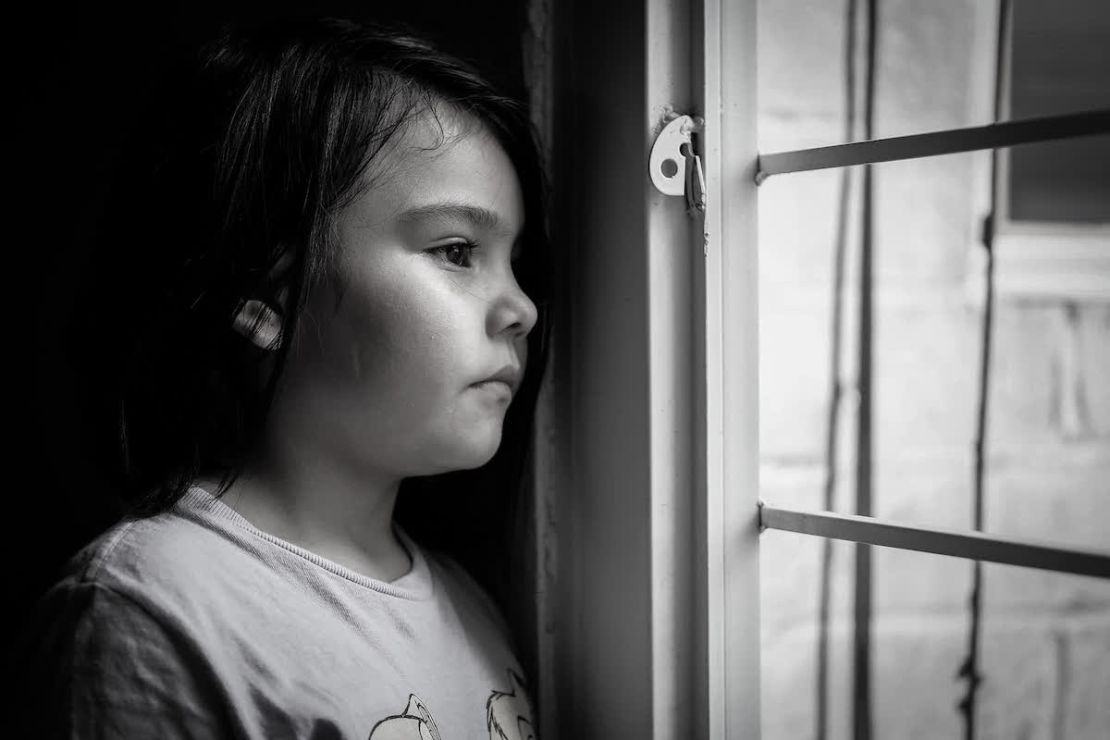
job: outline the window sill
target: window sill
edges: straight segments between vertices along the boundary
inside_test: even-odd
[[[1110,302],[1110,225],[1033,224],[1018,226],[1011,224],[995,236],[995,294],[1002,300],[1033,301]]]

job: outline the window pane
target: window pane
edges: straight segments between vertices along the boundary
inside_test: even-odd
[[[1110,135],[1014,147],[1010,152],[1010,220],[1015,221],[1093,223],[1110,223]],[[1107,43],[1110,49],[1110,34]],[[1107,78],[1110,87],[1110,74]]]
[[[986,211],[987,153],[974,153],[883,164],[874,166],[873,495],[875,515],[926,526],[963,530],[972,526],[976,434],[983,304],[983,253],[979,231]],[[1110,373],[1110,303],[1061,300],[1026,301],[1002,292],[995,305],[987,426],[985,530],[1000,534],[1110,549]],[[760,339],[762,491],[764,499],[786,507],[823,508],[830,401],[834,257],[840,218],[841,171],[820,171],[771,177],[760,189]],[[842,385],[834,509],[853,512],[858,391],[860,172],[855,172],[847,208],[839,376]],[[999,252],[996,279],[1000,285],[1017,273],[1018,265],[1005,250]],[[1043,272],[1053,264],[1049,253],[1037,266]]]
[[[988,124],[992,117],[995,23],[994,3],[965,0],[931,0],[927,2],[879,2],[878,13],[875,118],[875,137],[885,137]],[[848,0],[778,0],[758,4],[759,57],[758,62],[759,150],[769,152],[835,144],[849,140],[846,130],[846,60]],[[860,1],[860,30],[856,35],[857,66],[856,79],[857,105],[862,107],[866,37],[862,23],[864,2]]]
[[[1110,598],[1110,581],[987,563],[984,567],[979,671],[983,679],[977,699],[978,738],[1041,738],[1059,740],[1107,737],[1110,726]],[[872,706],[874,738],[961,738],[963,723],[956,706],[966,694],[967,684],[956,675],[967,654],[972,563],[961,559],[873,547]],[[764,739],[815,737],[817,710],[818,603],[822,538],[768,530],[761,535],[763,710]],[[828,627],[827,738],[851,738],[852,676],[852,616],[854,544],[834,542]]]
[[[1010,103],[1011,117],[1015,119],[1110,108],[1110,4],[1102,0],[1055,0],[1051,2],[1014,2]],[[1010,154],[1010,218],[1017,221],[1110,222],[1110,135],[1013,148]]]
[[[1016,119],[1076,112],[1110,107],[1110,46],[1106,43],[1110,35],[1110,5],[1103,0],[1027,0],[1013,3],[1013,26],[1011,52],[1011,117]]]

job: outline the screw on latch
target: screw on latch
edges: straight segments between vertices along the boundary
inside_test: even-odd
[[[706,211],[706,193],[704,168],[694,146],[693,135],[701,129],[702,121],[683,114],[668,122],[656,138],[651,150],[649,161],[650,176],[655,187],[665,195],[679,196],[685,195],[688,213],[692,215]]]

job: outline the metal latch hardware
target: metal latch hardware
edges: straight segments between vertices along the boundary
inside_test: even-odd
[[[706,206],[706,191],[703,164],[695,149],[693,135],[701,130],[703,121],[687,115],[682,115],[674,118],[667,123],[657,136],[651,150],[649,161],[650,176],[655,187],[665,195],[678,196],[685,195],[688,214],[704,213]]]

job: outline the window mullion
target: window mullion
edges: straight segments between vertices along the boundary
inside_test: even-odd
[[[759,453],[757,204],[755,179],[756,148],[756,0],[704,0],[696,6],[700,16],[694,26],[696,67],[700,72],[695,112],[706,119],[701,141],[706,170],[706,208],[702,231],[702,257],[694,276],[700,328],[705,344],[697,350],[701,371],[697,416],[701,423],[697,441],[699,468],[696,480],[697,599],[704,634],[699,653],[706,657],[698,681],[698,697],[706,725],[698,727],[697,738],[758,738],[760,733],[760,670],[758,480]]]

